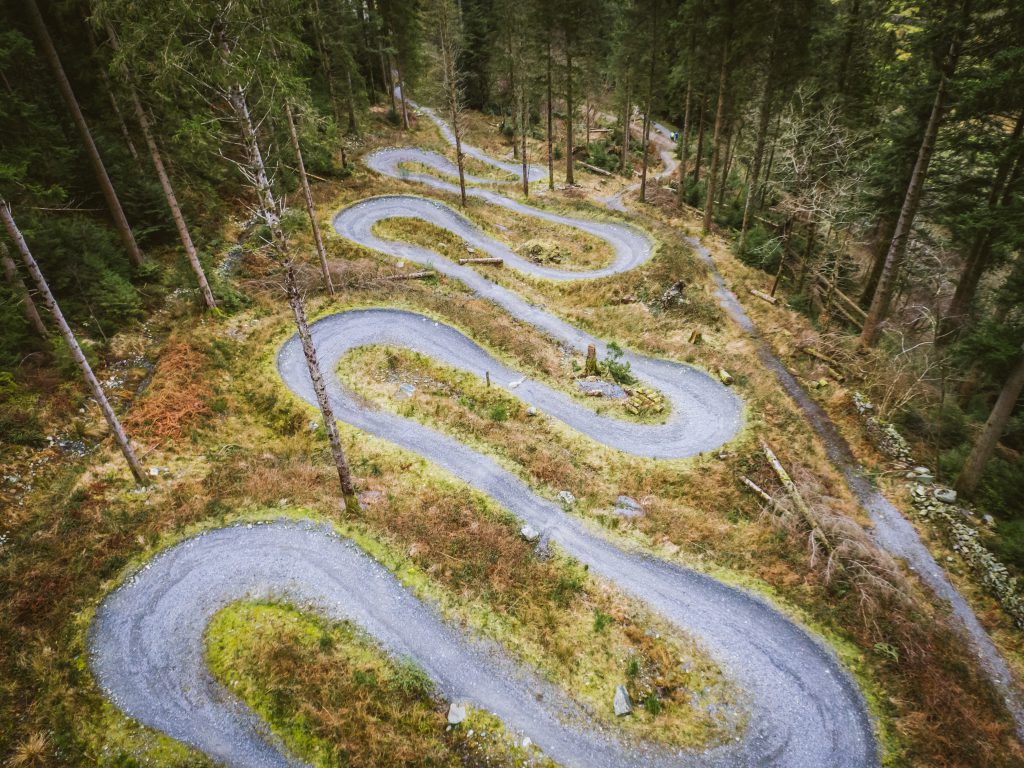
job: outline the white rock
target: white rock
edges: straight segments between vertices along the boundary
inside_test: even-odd
[[[451,702],[447,716],[447,720],[450,725],[456,725],[461,723],[467,719],[467,712],[465,704],[455,702]]]
[[[524,524],[520,530],[520,534],[527,542],[534,542],[540,539],[540,532],[528,524]]]
[[[576,501],[576,497],[572,493],[567,490],[559,491],[558,498],[564,505],[569,506],[573,505]]]

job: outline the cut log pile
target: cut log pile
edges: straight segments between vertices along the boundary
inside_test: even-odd
[[[628,413],[639,416],[664,412],[665,406],[664,397],[658,391],[645,387],[638,387],[625,390],[629,396],[625,408]]]

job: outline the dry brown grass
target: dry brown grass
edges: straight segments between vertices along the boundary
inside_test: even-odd
[[[212,395],[210,387],[206,380],[205,357],[191,345],[178,339],[170,339],[166,345],[155,368],[149,389],[124,420],[125,429],[130,433],[159,441],[178,439],[210,413],[209,401]]]

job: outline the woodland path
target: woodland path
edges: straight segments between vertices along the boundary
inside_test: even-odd
[[[315,524],[280,521],[261,525],[228,527],[192,538],[162,553],[112,593],[98,608],[90,636],[93,670],[113,701],[129,715],[232,766],[282,766],[295,764],[268,735],[256,716],[211,678],[204,661],[203,630],[220,607],[248,597],[285,599],[360,626],[392,654],[410,658],[430,675],[444,695],[496,713],[508,726],[532,739],[550,757],[566,766],[776,766],[780,768],[859,768],[878,764],[872,725],[857,687],[826,646],[762,599],[700,573],[627,548],[612,541],[560,505],[538,495],[524,481],[488,457],[442,433],[387,412],[369,409],[336,378],[335,365],[348,349],[373,344],[402,345],[482,377],[485,370],[515,396],[599,442],[630,453],[658,458],[684,458],[730,441],[742,426],[742,404],[734,394],[706,374],[686,365],[626,352],[635,376],[664,393],[673,410],[665,425],[639,425],[598,415],[568,397],[501,364],[460,331],[415,313],[384,308],[344,312],[323,318],[311,327],[337,419],[419,454],[489,496],[603,578],[637,598],[700,643],[739,691],[747,724],[737,741],[695,754],[626,742],[594,725],[586,725],[566,697],[490,645],[448,625],[355,546]],[[606,240],[616,253],[611,267],[591,272],[546,271],[519,258],[445,205],[413,195],[393,195],[360,201],[335,216],[337,233],[388,255],[438,269],[573,350],[603,343],[473,271],[427,249],[374,236],[372,223],[394,216],[415,216],[451,230],[487,254],[505,258],[508,266],[549,279],[582,279],[629,270],[651,257],[652,241],[633,226],[558,216],[481,188],[468,193],[511,210],[588,231]],[[365,160],[375,170],[452,192],[458,187],[430,175],[402,171],[401,163],[416,162],[450,174],[452,163],[436,153],[406,148],[376,152]],[[302,399],[316,402],[298,342],[293,336],[279,352],[278,369],[285,383]]]
[[[813,400],[773,352],[719,272],[709,249],[693,236],[685,238],[707,265],[715,282],[718,300],[729,316],[756,344],[759,357],[798,406],[824,444],[829,459],[841,472],[851,493],[856,497],[874,525],[871,534],[881,548],[904,562],[950,609],[977,655],[980,666],[999,694],[1014,720],[1018,737],[1024,740],[1024,698],[1006,662],[980,622],[971,606],[951,582],[948,575],[924,543],[914,526],[871,480],[832,420],[820,405]],[[668,178],[678,167],[671,132],[657,123],[651,137],[666,168],[657,178]],[[609,204],[614,210],[625,210],[620,198],[619,205]]]

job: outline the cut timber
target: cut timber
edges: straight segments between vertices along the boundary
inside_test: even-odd
[[[742,482],[764,501],[773,505],[776,503],[773,497],[757,485],[746,476],[741,476],[740,478]]]
[[[471,264],[485,264],[501,266],[503,265],[503,259],[495,257],[484,257],[480,258],[463,258],[457,260],[460,265]]]
[[[701,342],[702,338],[702,333],[700,329],[693,329],[689,335],[688,339],[688,343],[693,344],[697,344]]]
[[[732,375],[727,371],[723,368],[719,368],[718,375],[723,384],[729,385],[733,383],[734,380]]]
[[[581,166],[587,170],[593,173],[604,176],[608,177],[612,177],[614,175],[612,173],[606,170],[578,160],[576,162]]]
[[[773,305],[777,305],[779,300],[778,298],[757,289],[749,289],[750,294],[767,302]]]
[[[383,280],[394,281],[421,279],[437,276],[435,272],[430,270],[423,270],[425,271],[420,271],[389,276],[382,278]]]

